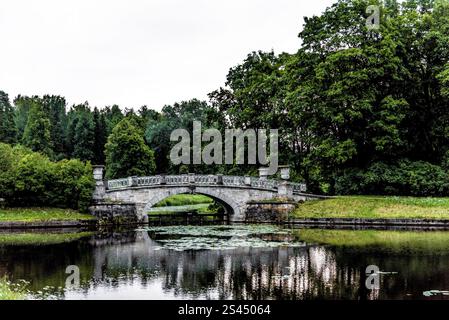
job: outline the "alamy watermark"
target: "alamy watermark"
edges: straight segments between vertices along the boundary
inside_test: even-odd
[[[376,5],[369,5],[366,9],[366,14],[370,15],[366,18],[366,26],[368,30],[378,30],[380,27],[380,6]]]
[[[74,265],[70,265],[66,267],[65,273],[70,275],[66,278],[65,285],[66,289],[75,289],[79,288],[80,284],[80,270],[78,266]]]
[[[380,275],[394,275],[398,274],[398,272],[392,271],[381,271],[379,267],[375,265],[370,265],[366,268],[365,272],[367,277],[365,283],[366,288],[370,290],[379,290],[380,288]]]
[[[380,277],[379,279],[380,270],[378,266],[374,265],[371,265],[366,268],[366,273],[367,279],[366,277],[365,285],[368,290],[379,290],[380,288]]]
[[[223,140],[222,133],[217,129],[207,129],[202,132],[202,126],[200,121],[194,121],[192,138],[186,129],[177,129],[172,132],[170,136],[170,141],[175,142],[179,142],[170,150],[170,159],[172,163],[176,165],[183,164],[187,165],[192,164],[225,164],[229,165],[236,164],[240,165],[247,164],[254,165],[258,164],[269,167],[267,171],[268,175],[272,175],[276,173],[278,169],[278,129],[248,129],[244,130],[240,129],[226,129]],[[267,155],[267,148],[268,138],[267,131],[269,131],[269,140],[270,156]],[[247,160],[245,163],[245,148],[247,151]],[[203,147],[203,142],[209,143]],[[223,158],[223,149],[224,151],[224,161]]]

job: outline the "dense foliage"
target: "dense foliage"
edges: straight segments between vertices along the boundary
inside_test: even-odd
[[[447,171],[441,168],[449,148],[449,89],[449,2],[425,0],[391,1],[340,0],[321,15],[306,19],[303,31],[299,35],[302,41],[302,47],[294,55],[252,52],[242,64],[229,70],[226,87],[211,93],[212,103],[225,113],[233,124],[245,127],[265,126],[282,129],[281,149],[283,161],[294,165],[295,171],[307,181],[310,191],[357,193],[447,194],[446,180],[443,176]],[[368,5],[378,3],[381,7],[380,30],[367,30],[365,11]],[[375,183],[371,178],[373,170],[385,178],[377,177]],[[424,174],[434,170],[440,172],[430,175]]]
[[[170,134],[173,129],[183,128],[191,132],[193,120],[201,120],[204,129],[213,127],[222,131],[226,128],[280,129],[279,162],[291,164],[294,180],[305,180],[311,192],[349,194],[448,195],[449,143],[449,0],[384,0],[340,0],[319,15],[307,18],[299,36],[301,45],[296,53],[253,52],[240,64],[230,69],[225,86],[210,93],[210,103],[194,99],[165,106],[160,113],[143,106],[137,112],[130,109],[121,110],[117,105],[92,110],[88,103],[73,106],[67,111],[65,98],[57,96],[30,97],[18,96],[11,105],[6,94],[0,91],[0,141],[11,144],[20,143],[55,160],[75,158],[97,164],[107,164],[108,178],[157,173],[199,172],[203,173],[254,174],[258,166],[192,165],[173,166],[168,157],[171,147]],[[373,3],[380,6],[380,29],[370,31],[366,26],[366,8]],[[33,154],[29,161],[42,162],[45,156]]]
[[[30,150],[21,146],[12,147],[6,144],[0,143],[0,197],[5,198],[9,206],[45,206],[66,207],[86,211],[91,200],[94,184],[91,165],[82,162],[78,160],[63,160],[56,162],[50,161],[48,157],[40,153],[33,152]]]
[[[123,119],[114,127],[106,145],[106,177],[111,178],[117,178],[133,176],[145,176],[154,174],[155,170],[154,153],[145,143],[141,132],[127,119]]]

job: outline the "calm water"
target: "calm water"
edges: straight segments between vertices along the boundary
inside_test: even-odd
[[[29,281],[30,297],[56,299],[440,299],[449,298],[438,291],[428,298],[422,293],[431,290],[449,290],[449,231],[413,231],[289,229],[266,225],[260,226],[216,226],[181,226],[153,227],[129,231],[115,232],[80,233],[74,230],[68,236],[60,233],[50,235],[29,235],[0,233],[0,277],[7,274],[13,282]],[[368,290],[365,285],[367,265],[377,265],[384,273],[380,273],[380,290]],[[74,264],[79,267],[81,280],[79,288],[66,288],[66,267]]]

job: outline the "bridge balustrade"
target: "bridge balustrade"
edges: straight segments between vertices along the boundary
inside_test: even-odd
[[[111,180],[107,181],[107,188],[110,190],[122,189],[132,187],[156,186],[165,184],[168,185],[198,184],[203,185],[216,185],[233,186],[237,187],[242,186],[250,187],[260,189],[277,190],[281,181],[269,179],[262,179],[255,177],[232,176],[206,175],[182,174],[184,175],[171,175],[165,176],[159,175],[155,176],[133,177]],[[288,182],[292,185],[294,193],[301,193],[306,191],[306,185],[302,183],[296,183]]]

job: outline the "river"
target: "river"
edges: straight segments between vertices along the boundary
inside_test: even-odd
[[[446,299],[449,288],[449,231],[359,230],[340,230],[312,228],[294,228],[271,225],[218,225],[195,226],[153,226],[130,230],[83,232],[79,230],[25,233],[21,231],[0,234],[0,277],[7,276],[15,283],[25,281],[30,299],[351,299],[360,300],[383,299]],[[366,287],[368,265],[377,266],[380,271],[374,279],[378,286]],[[72,275],[71,270],[79,271],[79,283],[66,279]]]

